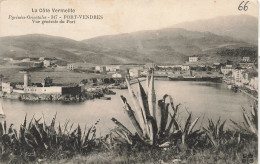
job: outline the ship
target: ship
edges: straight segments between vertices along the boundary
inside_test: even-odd
[[[107,100],[111,100],[111,97],[100,97],[100,99]]]

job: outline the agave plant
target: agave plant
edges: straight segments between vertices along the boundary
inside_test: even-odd
[[[42,123],[40,118],[37,120],[33,117],[27,126],[27,117],[25,115],[24,123],[20,127],[19,132],[12,128],[12,123],[7,130],[6,122],[0,123],[0,148],[1,150],[0,157],[3,161],[7,161],[17,163],[14,161],[24,161],[26,164],[30,161],[36,160],[36,158],[42,159],[45,158],[53,158],[70,156],[76,154],[85,154],[92,150],[96,147],[96,130],[95,126],[98,122],[93,126],[87,130],[82,131],[79,125],[75,130],[71,131],[73,124],[68,129],[68,122],[65,122],[64,131],[59,124],[58,129],[55,128],[56,114],[50,125],[45,124],[45,119]]]
[[[138,80],[138,91],[136,95],[131,86],[128,78],[126,76],[126,83],[128,87],[128,90],[134,106],[132,109],[127,100],[124,96],[120,96],[123,102],[123,107],[128,115],[136,131],[137,135],[144,143],[149,145],[162,147],[171,145],[171,141],[175,137],[179,138],[184,144],[187,138],[187,137],[191,136],[193,129],[197,122],[199,118],[195,119],[195,121],[191,123],[191,113],[186,122],[184,129],[182,129],[180,123],[177,122],[176,116],[178,112],[179,104],[175,106],[174,105],[172,97],[166,94],[156,104],[156,97],[154,87],[154,74],[152,70],[148,72],[146,84],[147,86],[147,90],[146,92]],[[113,122],[116,124],[123,134],[119,134],[120,137],[124,139],[124,141],[129,141],[129,136],[134,136],[127,128],[114,118],[112,118]]]
[[[241,133],[247,134],[255,136],[258,136],[258,107],[257,102],[255,102],[251,109],[250,116],[249,116],[244,107],[242,107],[242,111],[244,120],[243,125],[241,125],[238,123],[232,120],[231,121],[234,125],[237,130]]]
[[[220,117],[216,123],[214,123],[212,119],[208,119],[208,125],[207,129],[205,128],[203,128],[206,134],[206,136],[213,147],[217,148],[221,145],[223,145],[227,143],[227,134],[225,130],[224,132],[224,128],[226,121],[221,122]]]

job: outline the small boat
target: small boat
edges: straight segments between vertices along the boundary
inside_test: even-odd
[[[110,91],[105,94],[109,95],[115,95],[116,93],[116,92],[109,90]]]
[[[6,116],[4,113],[3,108],[1,102],[0,105],[0,118],[5,118]]]
[[[100,99],[107,100],[111,100],[111,97],[100,97]]]

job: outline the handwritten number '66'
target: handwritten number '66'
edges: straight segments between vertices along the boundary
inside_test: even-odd
[[[241,10],[247,11],[248,7],[247,5],[249,2],[248,0],[244,5],[242,4],[246,1],[243,1],[239,4],[238,9],[239,11],[243,11]],[[242,7],[242,5],[243,5],[243,6]]]

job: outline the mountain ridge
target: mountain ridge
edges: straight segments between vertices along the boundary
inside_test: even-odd
[[[179,64],[187,61],[187,57],[191,55],[198,55],[211,62],[216,61],[225,60],[229,57],[220,57],[218,52],[226,52],[225,49],[236,49],[243,48],[250,49],[250,51],[245,51],[255,54],[255,49],[256,45],[252,42],[248,43],[246,40],[237,38],[230,36],[219,35],[209,31],[193,31],[178,27],[179,28],[169,27],[164,29],[140,31],[115,35],[110,35],[100,36],[80,41],[75,40],[58,36],[54,36],[41,34],[32,34],[17,36],[0,37],[0,57],[39,57],[43,56],[48,57],[54,57],[70,62],[85,62],[97,64],[112,64],[141,63],[152,62],[170,64]],[[242,55],[244,54],[236,53]]]

